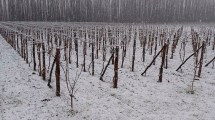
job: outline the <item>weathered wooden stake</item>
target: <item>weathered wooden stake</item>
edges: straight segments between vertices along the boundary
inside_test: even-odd
[[[41,76],[41,57],[40,48],[41,46],[39,42],[38,44],[37,51],[38,55],[39,67],[38,65],[39,69],[38,68],[39,71],[39,76]]]
[[[135,58],[136,46],[136,37],[134,38],[133,49],[132,62],[132,70],[130,71],[134,72],[134,66]]]
[[[35,50],[35,46],[36,42],[35,44],[35,39],[33,39],[33,70],[36,71],[36,63]]]
[[[202,44],[203,47],[202,47],[200,60],[199,63],[200,61],[198,73],[198,77],[202,76],[201,75],[202,68],[203,62],[204,53],[205,49],[205,41],[203,41]]]
[[[94,76],[94,46],[95,46],[93,42],[92,45],[92,54],[91,52],[92,56],[91,54],[92,60],[92,76]]]
[[[30,62],[28,60],[28,41],[26,37],[26,43],[25,41],[26,46],[25,44],[26,56],[26,63]]]
[[[60,96],[60,49],[58,48],[56,48],[56,57],[55,55],[56,61],[56,69],[55,73],[56,79],[56,96]]]
[[[119,54],[119,46],[116,46],[116,51],[115,55],[116,53],[115,57],[114,68],[114,77],[113,84],[113,88],[117,88],[118,78],[118,60],[119,56],[118,58]]]
[[[145,61],[145,51],[147,39],[145,35],[144,37],[143,46],[142,57],[144,63]]]
[[[86,64],[86,52],[87,44],[85,40],[84,42],[83,55],[84,59],[83,60],[83,71],[86,72],[86,66],[85,68]]]
[[[76,56],[76,68],[78,68],[78,41],[76,37],[74,41],[75,42],[75,46]]]
[[[159,74],[159,78],[158,82],[162,82],[163,70],[164,65],[165,61],[166,54],[165,56],[166,52],[167,44],[165,43],[163,48],[162,55],[162,60]]]
[[[46,64],[45,60],[46,62],[45,57],[45,46],[43,42],[42,47],[43,62],[42,73],[43,80],[47,79],[46,78]]]

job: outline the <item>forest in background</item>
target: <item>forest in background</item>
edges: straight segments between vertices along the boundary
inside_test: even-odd
[[[215,19],[215,0],[0,0],[0,21],[49,21],[84,22],[160,22],[164,23],[171,22],[213,22]]]

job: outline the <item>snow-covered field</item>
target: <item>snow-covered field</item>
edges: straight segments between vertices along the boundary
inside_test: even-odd
[[[105,82],[98,80],[102,62],[96,61],[95,75],[93,78],[87,71],[86,73],[82,72],[77,85],[78,90],[75,96],[74,107],[75,112],[70,110],[70,98],[66,86],[65,80],[62,78],[61,87],[61,97],[55,97],[55,82],[51,83],[54,87],[53,89],[47,88],[47,81],[43,81],[41,77],[38,76],[38,73],[32,70],[32,66],[30,67],[6,41],[0,36],[0,117],[3,120],[74,120],[156,120],[167,120],[171,119],[178,120],[215,120],[215,70],[211,66],[207,67],[203,67],[202,76],[199,81],[195,81],[194,86],[195,94],[188,93],[193,78],[194,60],[190,59],[183,67],[183,72],[176,72],[176,69],[181,63],[179,56],[179,47],[177,47],[174,59],[169,59],[169,69],[164,69],[163,82],[161,83],[157,83],[160,63],[160,58],[156,61],[156,65],[151,67],[145,76],[140,75],[146,67],[151,62],[152,57],[146,54],[146,63],[142,63],[140,55],[135,56],[137,57],[135,63],[135,72],[130,71],[130,57],[125,61],[125,67],[119,69],[119,81],[117,90],[112,88],[113,66],[110,66],[104,78]],[[204,58],[204,65],[215,56],[215,52],[209,47]],[[191,41],[188,40],[186,51],[186,57],[192,54]],[[76,73],[75,64],[72,66],[71,75],[72,77]],[[132,52],[132,50],[127,51]]]

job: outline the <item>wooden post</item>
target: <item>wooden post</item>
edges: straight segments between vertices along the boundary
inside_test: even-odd
[[[208,62],[205,66],[206,67],[211,63],[214,61],[215,61],[215,56],[213,59]]]
[[[15,32],[13,32],[12,37],[12,41],[13,45],[12,45],[15,51],[16,49],[16,45],[15,36]]]
[[[83,71],[86,72],[86,67],[85,69],[86,63],[86,50],[87,44],[85,40],[84,42],[83,55],[84,59],[83,60]]]
[[[149,64],[141,75],[144,76],[142,75],[146,74],[147,71],[154,62],[155,60],[160,54],[163,50],[164,49],[164,45],[162,48],[153,59],[150,64]]]
[[[92,58],[92,76],[94,76],[94,43],[92,43],[92,54],[91,52],[92,56],[91,55]]]
[[[96,41],[96,59],[98,59],[98,58],[99,54],[98,56],[99,52],[99,41],[98,40],[99,38],[97,36]]]
[[[39,67],[38,65],[39,69],[38,67],[39,75],[40,77],[41,75],[41,57],[40,48],[41,46],[39,42],[37,48],[38,57]]]
[[[162,82],[162,80],[163,68],[165,61],[166,54],[165,56],[166,52],[167,44],[165,42],[164,47],[164,49],[162,51],[162,60],[159,74],[159,78],[158,82]]]
[[[103,61],[106,61],[106,51],[105,44],[106,46],[105,41],[103,38],[103,48],[102,46],[103,54]]]
[[[134,72],[134,66],[135,58],[136,46],[136,37],[134,38],[133,49],[132,62],[132,70],[130,71]]]
[[[23,41],[23,50],[24,60],[26,60],[26,39],[28,38],[24,38]]]
[[[100,78],[101,81],[103,81],[103,77],[112,59],[115,59],[113,57],[115,56],[113,54],[115,53],[112,53],[111,57],[110,57],[106,66],[102,72]]]
[[[152,55],[153,51],[154,42],[154,38],[153,36],[151,40],[150,51],[150,55]]]
[[[199,63],[200,61],[198,73],[198,77],[202,76],[201,75],[202,68],[203,62],[204,53],[205,49],[205,41],[203,41],[202,44],[203,47],[202,47],[200,60]]]
[[[16,38],[17,44],[16,42],[17,46],[17,50],[20,55],[19,41],[19,34],[17,34],[17,40]]]
[[[74,41],[75,42],[75,46],[76,56],[76,68],[78,68],[78,41],[76,37]]]
[[[119,56],[118,58],[119,54],[119,46],[116,47],[116,51],[115,55],[116,53],[115,57],[114,68],[114,77],[113,84],[113,88],[117,88],[118,78],[118,60]]]
[[[122,54],[122,61],[121,68],[123,68],[125,58],[126,52],[126,44],[124,42],[122,49],[123,47]]]
[[[176,71],[178,71],[187,61],[188,60],[193,56],[197,53],[195,52],[197,52],[204,46],[199,47],[193,54],[192,54],[183,62],[182,63],[177,69]]]
[[[72,39],[70,39],[69,42],[69,64],[71,64],[71,57],[72,45]]]
[[[212,50],[215,50],[215,33],[214,35],[214,40],[212,48]]]
[[[166,55],[166,60],[165,67],[167,70],[168,66],[168,57],[169,45],[170,43],[168,38],[167,42]]]
[[[56,69],[55,73],[56,79],[56,96],[60,96],[60,49],[58,48],[56,48],[56,57],[55,55],[56,61]]]
[[[155,48],[154,53],[154,58],[156,56],[157,52],[157,37],[155,37],[155,46],[154,50]],[[153,64],[154,66],[156,61],[156,59]]]
[[[35,44],[35,39],[33,39],[33,70],[36,71],[36,63],[35,50],[35,46],[36,42]]]
[[[114,45],[114,39],[113,38],[111,38],[111,42],[110,45]],[[114,47],[111,48],[111,53],[114,53]],[[114,64],[114,59],[112,59],[112,64]],[[113,55],[115,55],[113,54]],[[115,57],[113,56],[113,57]]]
[[[23,52],[23,38],[22,33],[20,37],[21,43],[21,53],[22,59],[24,57]]]
[[[173,58],[175,51],[176,44],[175,46],[176,43],[176,40],[174,39],[176,39],[174,35],[172,46],[171,51],[171,55],[170,59],[174,59]]]
[[[113,57],[114,58],[114,47],[112,47],[111,50],[113,52],[111,52],[113,55]],[[113,59],[112,60],[112,65],[114,65],[114,59]]]
[[[25,48],[26,46],[25,50],[26,48],[26,63],[30,62],[28,60],[28,38],[26,38],[26,42],[25,45],[26,43]]]
[[[66,51],[68,47],[68,39],[66,37],[62,40],[64,40],[64,59],[66,62],[66,58],[67,54],[66,56]]]
[[[144,63],[145,61],[145,50],[147,39],[145,35],[144,38],[143,42],[143,46],[142,57]]]
[[[43,57],[41,58],[43,58],[43,62],[42,73],[43,80],[47,79],[46,78],[46,65],[45,60],[46,62],[45,57],[45,46],[43,42],[42,47],[42,53]]]

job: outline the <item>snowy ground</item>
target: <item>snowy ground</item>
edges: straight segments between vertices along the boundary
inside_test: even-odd
[[[0,36],[0,118],[3,120],[44,120],[48,119],[53,120],[57,119],[62,120],[66,119],[73,120],[144,120],[166,120],[170,119],[179,120],[215,120],[215,70],[210,67],[203,67],[203,71],[201,79],[195,82],[195,94],[187,93],[193,77],[193,58],[183,67],[183,73],[174,71],[180,63],[180,61],[177,49],[174,59],[169,61],[170,67],[168,70],[164,69],[164,77],[162,83],[157,83],[160,62],[157,61],[156,66],[152,66],[147,73],[146,78],[140,75],[151,60],[151,57],[148,58],[144,65],[138,57],[135,63],[135,72],[130,72],[130,60],[126,61],[124,68],[119,70],[119,80],[118,89],[112,89],[112,78],[113,72],[110,68],[104,78],[106,82],[101,82],[99,79],[99,66],[96,67],[96,73],[95,77],[90,76],[88,72],[82,73],[77,87],[79,87],[74,104],[76,112],[71,112],[69,104],[70,99],[66,87],[65,81],[63,79],[61,85],[61,97],[55,97],[55,89],[49,89],[47,86],[47,81],[43,81],[38,75],[38,73],[33,71],[31,67],[27,64],[24,61],[4,40]],[[208,52],[205,60],[210,60],[215,55],[214,51],[208,50]],[[190,47],[188,47],[186,55],[187,56],[192,52]],[[71,74],[75,74],[74,70]],[[204,61],[205,64],[208,61]],[[51,84],[54,86],[54,82]]]

